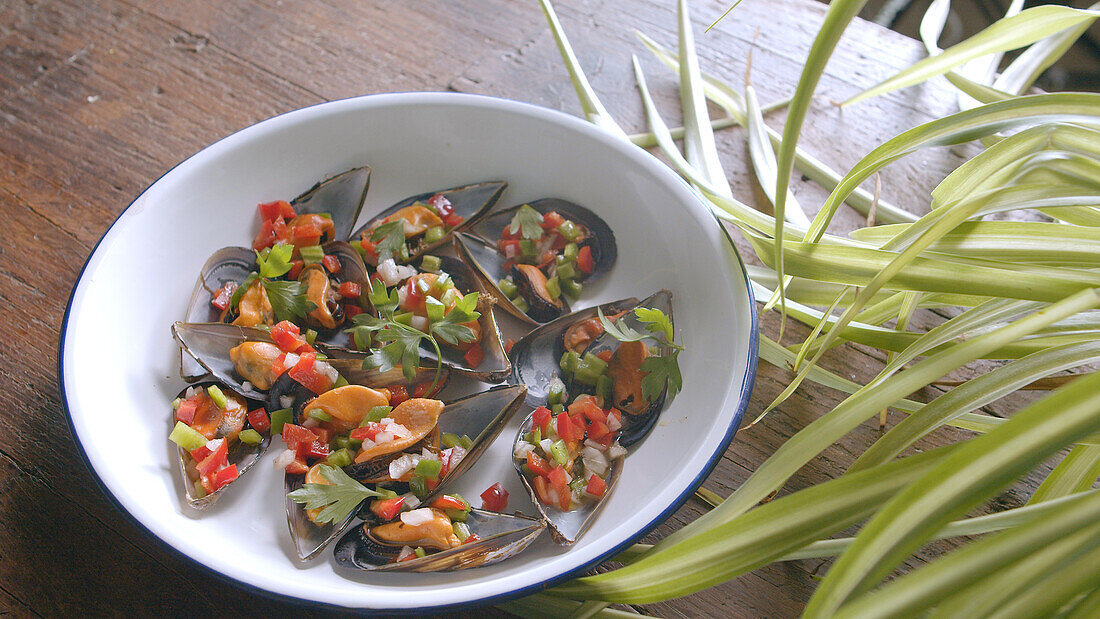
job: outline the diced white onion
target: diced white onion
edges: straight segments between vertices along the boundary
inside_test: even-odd
[[[325,376],[332,383],[336,383],[339,377],[339,373],[334,367],[327,363],[323,362],[316,362],[314,367],[317,372]]]
[[[468,453],[466,449],[459,445],[452,447],[450,453],[449,465],[452,469],[459,464],[466,455]],[[533,444],[531,449],[534,449]]]
[[[609,449],[607,453],[608,457],[613,460],[621,457],[627,455],[627,450],[616,442]]]
[[[411,431],[402,424],[392,423],[386,426],[386,431],[391,434],[396,438],[404,438],[412,436]]]
[[[280,404],[283,409],[287,409],[292,407],[294,402],[292,396],[280,396]]]
[[[608,428],[611,432],[615,432],[621,429],[622,425],[621,422],[621,418],[614,415],[607,415],[607,422]]]
[[[516,256],[517,252],[516,246],[513,244],[508,244],[504,249],[505,257],[510,260]]]
[[[244,391],[248,391],[252,390],[253,386],[252,383],[246,380],[247,381],[243,381],[241,386]]]
[[[551,505],[557,505],[559,502],[559,498],[557,492],[553,489],[548,489],[548,495],[549,501]]]
[[[319,421],[309,416],[301,425],[307,428],[311,428],[319,426]]]
[[[197,392],[195,387],[188,387],[185,393],[185,399],[187,399],[193,397]]]
[[[403,546],[397,558],[398,562],[402,561],[406,559],[410,556],[415,555],[415,551],[412,547],[405,545],[407,546]]]
[[[584,443],[585,446],[601,452],[605,451],[609,448],[598,442],[594,441],[590,439],[586,439]]]
[[[420,508],[400,513],[400,518],[403,523],[410,526],[420,526],[431,522],[434,518],[434,514],[430,508]]]
[[[376,443],[381,444],[392,442],[394,439],[394,435],[390,432],[381,432],[376,435],[375,440]]]
[[[298,354],[292,353],[287,353],[283,363],[283,367],[288,369],[296,365],[300,358]]]
[[[390,425],[388,424],[396,423],[394,419],[389,417],[385,417],[381,419],[379,423],[383,426]]]
[[[515,444],[513,455],[515,459],[522,460],[526,459],[528,453],[534,450],[534,445],[531,444],[525,441],[520,441]]]
[[[286,449],[276,457],[273,463],[275,470],[284,469],[296,459],[296,452],[290,449]]]
[[[361,447],[362,450],[368,450],[378,445],[372,440],[364,438]]]
[[[405,454],[392,461],[389,466],[389,471],[391,479],[395,480],[399,480],[414,469],[421,456],[411,454]]]
[[[427,317],[415,315],[411,317],[410,324],[412,327],[418,330],[426,332],[429,326],[429,321]]]
[[[547,438],[543,439],[539,442],[539,446],[541,447],[545,454],[550,455],[553,443],[551,439]]]
[[[606,473],[609,463],[602,452],[587,446],[581,452],[582,460],[587,471],[594,473],[601,477]]]
[[[422,448],[422,459],[433,460],[439,461],[440,459],[439,455],[425,447],[426,448]]]
[[[417,274],[416,269],[408,266],[398,266],[393,259],[389,258],[381,263],[378,267],[377,272],[387,286],[394,286],[404,279]]]

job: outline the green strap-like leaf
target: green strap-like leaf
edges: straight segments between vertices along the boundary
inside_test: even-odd
[[[832,616],[848,599],[868,591],[946,523],[961,516],[1064,447],[1087,435],[1100,431],[1100,377],[1100,372],[1077,380],[1017,413],[1011,420],[995,430],[966,442],[922,479],[897,495],[874,516],[861,531],[852,547],[836,561],[806,607],[807,617]],[[1100,510],[1100,495],[1091,495],[1080,503]],[[1044,520],[1042,524],[1061,520],[1061,526],[1069,526],[1069,518],[1063,514],[1061,518]],[[936,563],[945,565],[935,573],[947,572],[950,564],[946,558]],[[891,610],[903,613],[894,602],[903,603],[892,597]],[[959,553],[969,550],[977,557],[989,557],[973,550],[975,544]],[[1030,317],[1017,321],[1016,325],[1028,321]],[[1093,521],[1100,520],[1099,510]]]
[[[1043,481],[1029,500],[1029,504],[1038,504],[1086,490],[1092,487],[1100,476],[1100,446],[1090,445],[1079,445],[1074,447]]]
[[[678,25],[680,56],[681,61],[679,66],[681,105],[683,111],[684,133],[684,150],[686,160],[699,171],[716,193],[732,199],[732,192],[718,156],[717,148],[711,128],[695,46],[687,0],[678,0]]]
[[[1088,23],[1100,16],[1100,12],[1048,5],[1028,9],[1017,15],[999,20],[984,30],[938,55],[930,57],[918,62],[894,76],[846,101],[844,106],[900,88],[917,84],[935,76],[940,75],[972,59],[993,53],[1006,51],[1018,48],[1082,23]]]

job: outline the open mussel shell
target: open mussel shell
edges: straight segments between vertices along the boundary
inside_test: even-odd
[[[478,237],[459,232],[454,237],[454,245],[456,253],[462,261],[468,264],[486,289],[491,290],[496,299],[496,304],[512,315],[530,325],[537,325],[541,322],[518,307],[499,289],[498,282],[511,273],[504,269],[504,259],[497,250],[496,246]],[[561,307],[553,307],[552,304],[537,305],[533,313],[546,318],[543,322],[554,319],[553,317],[569,310],[568,302],[561,297]]]
[[[334,550],[334,556],[338,565],[353,569],[383,571],[433,572],[451,571],[486,566],[505,560],[523,551],[540,535],[544,528],[543,522],[519,514],[511,515],[475,509],[470,511],[466,524],[473,534],[477,534],[481,540],[399,563],[394,562],[403,547],[387,544],[379,541],[371,535],[370,528],[376,523],[364,523],[354,527],[338,542]]]
[[[260,329],[216,322],[204,323],[175,322],[172,326],[172,334],[180,345],[185,359],[190,359],[196,362],[200,368],[200,375],[209,375],[230,386],[233,390],[250,399],[262,400],[266,399],[266,393],[249,384],[238,374],[230,357],[230,350],[246,341],[256,341],[273,343],[268,332]]]
[[[475,223],[496,204],[507,187],[507,183],[503,181],[488,181],[436,191],[428,192],[411,196],[400,201],[374,216],[364,225],[351,234],[348,240],[354,242],[376,222],[418,202],[427,203],[434,195],[439,194],[451,202],[454,212],[464,218],[463,222],[451,230],[439,240],[431,244],[421,244],[415,247],[410,247],[410,259],[414,259],[448,242],[453,231],[466,229]]]
[[[533,406],[543,406],[547,404],[550,383],[561,374],[560,361],[565,351],[563,337],[567,330],[579,323],[598,318],[598,309],[607,317],[639,307],[639,301],[635,298],[628,298],[577,311],[559,318],[533,330],[514,344],[510,353],[513,363],[513,381],[527,386],[527,403]]]
[[[221,320],[221,312],[211,304],[212,297],[228,282],[242,283],[255,268],[255,252],[245,247],[226,247],[218,250],[204,263],[185,312],[184,321],[192,323],[217,322]],[[194,382],[208,375],[201,366],[187,351],[181,351],[181,377],[188,382]]]
[[[211,493],[199,497],[194,483],[200,478],[194,460],[182,447],[177,447],[178,463],[186,499],[191,507],[198,510],[205,510],[212,506],[224,492],[257,463],[270,444],[271,439],[269,434],[265,434],[261,442],[255,445],[250,445],[236,439],[228,450],[228,463],[237,466],[239,478]],[[251,410],[259,407],[260,403],[238,393],[229,385],[215,381],[207,381],[190,385],[182,390],[176,397],[184,398],[189,388],[203,389],[216,384],[226,395],[234,395],[243,399],[246,410]],[[171,421],[175,424],[174,412]]]
[[[606,488],[604,496],[599,499],[591,497],[575,509],[564,511],[553,505],[545,505],[539,500],[538,495],[524,471],[522,461],[513,458],[513,464],[531,498],[532,503],[536,506],[546,524],[554,541],[561,545],[571,545],[587,530],[610,495],[622,471],[623,459],[619,458],[611,461],[609,474],[605,480]],[[513,443],[513,454],[516,445],[533,427],[532,415],[529,415],[522,425]]]
[[[342,172],[317,184],[290,202],[297,214],[327,214],[332,218],[335,231],[335,240],[347,240],[359,215],[368,190],[371,171],[368,165]]]

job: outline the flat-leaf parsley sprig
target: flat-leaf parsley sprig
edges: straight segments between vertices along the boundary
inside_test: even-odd
[[[672,352],[668,355],[647,356],[640,369],[648,374],[642,379],[642,395],[646,400],[651,401],[658,397],[667,384],[669,401],[673,400],[682,387],[682,377],[678,362],[678,354],[686,348],[674,341],[674,330],[671,320],[660,309],[639,307],[633,310],[638,321],[644,324],[647,332],[640,332],[620,321],[617,325],[604,316],[601,309],[597,309],[600,322],[607,333],[621,342],[651,341],[660,346],[668,347]]]
[[[420,344],[426,340],[436,353],[436,376],[432,386],[438,381],[442,371],[442,352],[438,342],[438,338],[454,346],[473,341],[477,338],[472,329],[464,324],[478,320],[481,314],[477,311],[478,293],[473,292],[463,296],[449,312],[435,320],[430,321],[427,333],[395,319],[395,313],[399,303],[397,288],[389,291],[383,282],[374,279],[368,297],[379,315],[361,314],[354,317],[355,326],[348,329],[361,349],[368,350],[370,354],[364,361],[364,367],[378,368],[383,372],[401,365],[405,379],[412,381],[420,364]],[[377,342],[381,346],[372,346]]]
[[[367,499],[374,498],[384,499],[398,496],[391,490],[373,490],[364,486],[339,468],[328,465],[320,465],[319,473],[332,485],[308,483],[286,495],[295,502],[304,504],[305,509],[322,509],[314,519],[318,524],[341,523]]]

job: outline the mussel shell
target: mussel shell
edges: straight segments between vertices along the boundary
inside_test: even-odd
[[[363,291],[361,299],[366,300],[366,291],[370,290],[369,272],[358,251],[349,243],[342,241],[334,241],[324,244],[323,249],[325,254],[335,256],[340,263],[341,267],[336,273],[327,273],[335,290],[341,283],[350,282],[358,284]],[[348,342],[348,336],[343,330],[351,326],[350,320],[343,320],[333,329],[326,329],[309,320],[310,326],[318,332],[317,341],[329,346],[342,346]]]
[[[207,259],[203,266],[185,312],[184,321],[191,323],[220,322],[222,313],[211,304],[211,298],[228,282],[241,283],[255,268],[255,253],[250,249],[242,247],[226,247],[218,250]],[[181,377],[188,382],[194,382],[208,375],[195,359],[185,352],[181,352]]]
[[[410,247],[410,261],[448,242],[453,232],[465,229],[474,224],[496,204],[507,187],[507,183],[503,181],[489,181],[419,194],[403,199],[374,216],[364,225],[354,231],[349,237],[349,241],[359,240],[361,234],[369,229],[373,223],[417,202],[425,203],[436,194],[441,194],[451,202],[455,213],[464,217],[464,221],[446,234],[438,242],[428,245],[422,244],[415,248]]]
[[[195,496],[194,482],[197,476],[193,480],[190,473],[194,468],[192,457],[181,447],[177,447],[178,463],[185,496],[189,505],[196,510],[205,510],[212,506],[227,488],[233,485],[258,462],[270,444],[271,438],[268,433],[258,445],[249,445],[238,440],[234,442],[228,453],[229,464],[238,466],[238,479],[207,495],[200,497]],[[216,381],[207,381],[190,385],[179,392],[177,397],[183,398],[189,388],[204,389],[211,385],[217,385],[224,391],[233,392],[244,399],[247,410],[253,410],[261,405],[258,401],[243,396],[227,385]],[[173,412],[172,422],[174,426],[175,420]]]
[[[381,543],[369,534],[370,522],[356,526],[341,538],[334,549],[334,556],[338,565],[345,568],[362,570],[428,572],[451,571],[491,565],[516,555],[528,547],[541,533],[544,527],[540,521],[519,514],[511,515],[472,509],[466,524],[481,540],[411,560],[393,564],[402,547]]]
[[[533,406],[543,406],[547,404],[550,382],[561,374],[560,360],[565,351],[563,343],[563,334],[572,325],[598,316],[597,310],[601,310],[605,316],[611,316],[638,306],[639,302],[637,298],[628,298],[577,311],[540,326],[529,333],[514,344],[509,355],[513,362],[513,372],[512,381],[527,386],[527,403]]]
[[[513,464],[530,496],[532,502],[539,511],[549,530],[553,540],[560,545],[571,545],[587,530],[610,495],[622,471],[623,457],[610,462],[610,473],[605,481],[606,487],[604,496],[597,500],[589,500],[575,510],[563,511],[554,506],[543,505],[523,469],[523,462],[513,458]],[[513,454],[515,446],[533,426],[532,414],[525,419],[513,443]]]
[[[237,372],[229,354],[230,350],[245,341],[257,341],[273,343],[268,332],[260,329],[216,322],[206,323],[175,322],[172,326],[172,334],[180,345],[183,356],[196,362],[200,368],[200,375],[211,375],[217,380],[230,386],[233,390],[249,399],[262,400],[266,399],[266,393],[252,386],[246,388],[243,379]]]
[[[351,230],[358,218],[364,201],[368,191],[371,171],[369,165],[348,170],[318,183],[290,202],[297,214],[329,214],[332,218],[335,230],[335,241],[348,239]]]
[[[588,308],[563,317],[534,330],[514,345],[511,352],[513,363],[513,380],[528,387],[528,403],[537,406],[546,405],[550,381],[561,376],[560,359],[565,351],[562,339],[565,331],[571,324],[597,316],[596,308]],[[621,445],[628,447],[640,441],[652,430],[664,406],[666,390],[643,412],[635,415],[623,413],[623,425],[619,439]],[[631,298],[599,306],[605,316],[640,307],[660,309],[673,322],[672,293],[667,290],[662,290],[640,302]],[[593,339],[587,350],[594,353],[604,350],[614,350],[620,342],[606,332]],[[647,332],[646,327],[631,310],[620,319],[624,324],[639,332]],[[574,384],[562,377],[570,397],[583,392],[591,392],[591,388]],[[669,354],[669,350],[661,350],[662,354]]]

